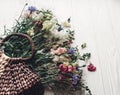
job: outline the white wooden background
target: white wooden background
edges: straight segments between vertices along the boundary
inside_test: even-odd
[[[73,29],[76,31],[76,39],[75,43],[80,46],[83,42],[87,42],[87,48],[83,51],[86,52],[88,51],[92,53],[92,55],[91,61],[97,67],[97,71],[92,73],[93,72],[84,71],[87,73],[84,75],[86,79],[86,82],[91,90],[92,90],[93,95],[120,95],[120,0],[0,0],[0,33],[3,33],[3,26],[6,25],[9,29],[13,24],[16,17],[17,19],[25,3],[28,1],[29,5],[33,5],[37,7],[38,8],[44,8],[53,10],[53,11],[57,17],[58,18],[62,21],[68,19],[66,18],[71,17]]]

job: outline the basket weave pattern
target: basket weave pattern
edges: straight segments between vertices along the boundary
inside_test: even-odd
[[[33,85],[36,85],[34,84],[40,81],[40,80],[38,76],[30,71],[28,67],[23,64],[25,63],[17,63],[9,62],[11,63],[7,62],[9,63],[4,67],[4,70],[0,78],[0,95],[17,95],[23,91],[29,88]]]
[[[24,37],[28,38],[28,40],[29,40],[32,47],[32,55],[30,57],[26,58],[11,58],[7,56],[1,51],[0,52],[0,95],[31,95],[31,94],[20,94],[25,92],[28,90],[29,93],[29,87],[30,89],[37,84],[40,83],[40,79],[38,75],[32,72],[25,63],[24,61],[30,59],[34,54],[34,45],[32,41],[28,36],[22,34],[16,33],[18,34],[13,34],[8,36],[4,39],[2,43],[6,41],[6,39],[8,39],[10,37],[15,35]],[[36,89],[32,88],[35,90],[35,93],[36,93]],[[44,90],[42,89],[37,89],[40,90]],[[30,93],[34,93],[34,91],[32,92]],[[42,94],[41,94],[39,95],[44,95]],[[41,84],[40,85],[41,87]],[[33,95],[35,95],[33,94],[32,94]]]

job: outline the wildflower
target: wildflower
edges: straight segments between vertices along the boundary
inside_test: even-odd
[[[53,61],[54,62],[58,62],[59,60],[59,56],[54,56]]]
[[[34,19],[37,20],[42,21],[44,16],[43,13],[40,12],[39,14],[35,15]]]
[[[51,54],[54,54],[52,55],[57,54],[59,55],[66,52],[68,50],[65,48],[60,47],[56,50],[51,49]]]
[[[88,68],[88,71],[96,71],[96,67],[91,63],[90,63],[87,68]]]
[[[59,67],[60,71],[65,72],[69,71],[68,70],[68,66],[63,65],[65,64],[60,64]]]
[[[73,72],[75,69],[75,67],[70,65],[68,67],[68,71],[71,72]]]
[[[56,20],[52,19],[52,20],[49,21],[49,20],[44,21],[43,24],[43,28],[41,29],[45,30],[44,29],[48,30],[52,28],[56,23]]]
[[[60,26],[59,25],[58,32],[59,32],[64,29]]]
[[[53,49],[51,49],[51,54],[53,55],[58,53],[58,51]]]
[[[80,65],[76,62],[72,64],[74,65],[72,66],[78,67]]]
[[[59,61],[62,62],[68,62],[70,60],[68,58],[63,55],[60,55],[59,57]]]
[[[69,62],[65,62],[63,63],[65,66],[69,66]]]
[[[78,77],[75,75],[73,75],[73,84],[77,84],[78,80]]]
[[[62,26],[68,28],[66,27],[71,27],[70,23],[67,21],[61,23]]]
[[[34,32],[33,28],[32,28],[28,30],[27,33],[28,35],[33,36],[34,36]]]
[[[74,64],[73,62],[73,66],[77,72],[78,71],[80,70],[79,65],[76,61]]]
[[[60,54],[65,53],[67,50],[68,49],[60,47],[57,49],[59,55]]]
[[[65,72],[73,72],[76,68],[76,67],[69,64],[69,62],[64,62],[64,63],[59,65],[59,67],[60,71]]]
[[[28,8],[28,9],[31,13],[36,11],[36,7],[32,6],[31,6],[29,7]]]
[[[74,55],[75,50],[74,49],[72,46],[69,50],[69,53],[72,55]]]

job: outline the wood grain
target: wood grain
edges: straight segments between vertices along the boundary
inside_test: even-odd
[[[92,53],[92,57],[91,60],[93,64],[97,66],[97,71],[92,73],[85,70],[84,78],[85,77],[86,78],[86,82],[92,91],[93,95],[120,95],[120,43],[120,0],[1,0],[0,3],[0,9],[1,7],[0,14],[1,12],[0,21],[0,33],[3,33],[3,26],[6,25],[9,29],[13,25],[15,20],[19,17],[20,12],[26,1],[29,5],[33,5],[37,7],[38,8],[42,8],[51,9],[55,14],[60,21],[63,21],[70,17],[71,17],[72,22],[72,26],[75,31],[75,39],[76,37],[75,44],[77,44],[80,48],[80,45],[84,42],[86,42],[88,47],[84,50],[80,52],[88,52],[88,51]],[[45,95],[54,95],[47,92],[46,93]]]

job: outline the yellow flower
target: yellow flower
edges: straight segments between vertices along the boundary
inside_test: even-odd
[[[33,36],[34,36],[34,32],[33,28],[32,28],[28,30],[27,33],[28,35]]]
[[[48,30],[52,28],[56,23],[56,20],[52,19],[50,21],[48,20],[43,22],[43,28],[41,29],[45,30],[44,29]]]
[[[64,66],[69,66],[69,62],[64,62]]]
[[[69,58],[65,57],[67,56],[62,55],[61,54],[59,58],[60,62],[68,62],[69,60]]]
[[[78,66],[80,65],[76,62],[72,64],[74,65],[73,66],[77,67]]]
[[[70,23],[67,21],[63,22],[60,24],[64,27],[71,27]]]

